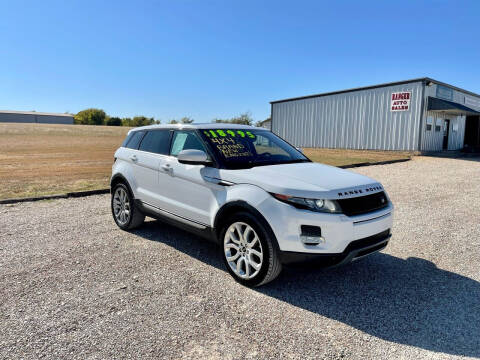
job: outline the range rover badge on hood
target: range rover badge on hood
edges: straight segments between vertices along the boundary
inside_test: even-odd
[[[340,196],[344,196],[360,194],[366,193],[383,190],[384,189],[380,186],[374,186],[363,189],[353,190],[341,192],[338,192],[339,197]],[[384,199],[382,199],[382,202],[384,202]]]

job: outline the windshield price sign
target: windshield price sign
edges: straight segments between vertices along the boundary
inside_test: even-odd
[[[207,137],[211,137],[215,138],[220,137],[238,137],[243,138],[247,137],[253,139],[255,139],[255,135],[254,135],[249,131],[235,130],[237,131],[231,130],[218,129],[214,130],[205,130],[204,133]]]
[[[410,108],[411,92],[395,92],[391,94],[391,102],[390,109],[392,112],[403,111],[408,111]]]
[[[226,158],[235,158],[250,157],[254,155],[251,152],[245,145],[245,139],[250,139],[250,142],[257,137],[249,131],[237,130],[215,129],[213,130],[204,130],[203,133],[208,137],[211,144],[216,147],[221,154]]]

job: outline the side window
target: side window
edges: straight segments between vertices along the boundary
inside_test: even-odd
[[[160,154],[167,155],[169,151],[170,139],[170,130],[153,130],[147,132],[140,144],[139,150]]]
[[[138,146],[142,139],[145,133],[145,131],[135,131],[128,142],[125,147],[132,149],[138,149]]]
[[[427,117],[426,122],[426,131],[430,131],[432,130],[433,118],[434,117]]]
[[[255,148],[256,153],[261,156],[264,155],[269,155],[267,156],[276,155],[280,155],[284,156],[289,157],[289,154],[284,150],[277,145],[273,143],[266,137],[259,134],[256,134],[256,138],[253,144]]]
[[[121,147],[126,147],[128,143],[131,139],[135,133],[136,132],[130,132],[125,139],[122,144]]]
[[[180,151],[190,149],[201,150],[206,152],[204,145],[198,137],[194,132],[182,131],[175,131],[172,143],[170,154],[173,156],[177,156]]]

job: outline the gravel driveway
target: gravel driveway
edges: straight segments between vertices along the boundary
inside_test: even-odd
[[[133,233],[119,231],[111,218],[108,195],[0,206],[0,359],[71,358],[82,359],[127,358],[220,358],[224,359],[269,358],[363,359],[368,358],[449,359],[463,356],[480,358],[480,159],[451,159],[419,157],[409,162],[360,168],[354,171],[374,177],[383,183],[397,207],[392,242],[384,251],[342,268],[332,269],[286,269],[276,281],[261,288],[252,290],[236,284],[224,269],[214,245],[157,221],[150,221]]]

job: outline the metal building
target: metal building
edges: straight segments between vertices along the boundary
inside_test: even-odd
[[[288,99],[271,102],[271,130],[296,146],[303,147],[421,151],[458,150],[465,146],[480,147],[480,95],[428,78],[419,78],[410,80]]]
[[[266,119],[262,121],[257,125],[264,128],[265,128],[269,130],[271,130],[271,119],[269,118],[267,119]]]
[[[22,111],[10,111],[0,110],[0,122],[28,123],[38,123],[61,124],[73,124],[74,119],[72,114],[68,114],[48,113],[37,112],[31,111],[32,112]]]

